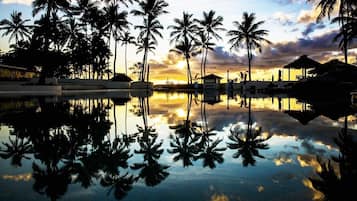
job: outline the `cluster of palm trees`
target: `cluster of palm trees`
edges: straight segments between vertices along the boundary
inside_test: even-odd
[[[332,20],[333,23],[338,23],[340,26],[340,31],[336,36],[334,40],[337,41],[339,40],[339,46],[344,54],[345,63],[348,63],[348,50],[350,46],[357,37],[357,1],[353,0],[339,0],[341,1],[333,0],[318,0],[317,6],[321,11],[317,18],[317,21],[323,20],[322,19],[327,16],[330,19],[334,11],[337,10],[338,14]],[[309,0],[307,1],[313,1]]]
[[[216,15],[215,11],[212,10],[208,12],[203,12],[203,19],[193,19],[193,15],[185,12],[183,13],[183,17],[174,19],[175,25],[169,26],[169,29],[172,29],[171,36],[171,42],[176,44],[175,46],[171,51],[182,55],[186,61],[187,65],[187,75],[188,85],[192,84],[192,74],[189,60],[192,57],[201,54],[201,71],[200,73],[201,77],[206,76],[206,70],[208,55],[208,51],[214,51],[215,44],[213,40],[217,41],[223,39],[218,32],[226,30],[223,27],[223,17]],[[250,14],[244,12],[242,22],[234,21],[233,23],[236,29],[228,31],[227,35],[230,37],[229,43],[231,44],[231,50],[238,50],[243,47],[247,49],[247,53],[249,64],[248,73],[249,71],[249,80],[251,80],[251,63],[254,53],[252,52],[257,49],[261,52],[263,42],[270,44],[271,42],[264,37],[268,35],[268,30],[258,28],[265,22],[263,21],[255,22],[256,18],[254,13]]]
[[[206,71],[207,55],[209,50],[213,50],[213,46],[215,45],[212,41],[212,36],[216,39],[222,39],[218,32],[226,30],[222,28],[223,22],[223,16],[216,16],[216,12],[211,10],[207,13],[203,11],[203,19],[193,19],[193,15],[188,13],[184,12],[181,19],[177,18],[174,19],[175,24],[168,27],[170,29],[172,29],[171,36],[171,43],[175,43],[175,47],[169,51],[171,51],[184,56],[182,57],[186,60],[187,66],[187,80],[189,85],[192,84],[192,74],[190,64],[190,58],[195,56],[201,53],[201,77],[205,76]]]
[[[135,43],[138,52],[143,52],[143,61],[138,64],[135,69],[140,81],[149,81],[150,68],[148,60],[149,53],[154,51],[158,43],[158,39],[163,37],[161,32],[164,28],[159,20],[160,16],[167,13],[168,4],[163,0],[117,0],[111,1],[105,0],[101,2],[94,0],[79,0],[75,1],[63,0],[34,0],[33,5],[33,16],[41,15],[35,21],[33,25],[29,25],[27,20],[22,19],[21,13],[14,11],[9,19],[1,20],[0,25],[0,30],[4,30],[3,35],[9,35],[9,41],[15,40],[14,51],[26,48],[33,52],[39,51],[38,55],[46,55],[42,60],[55,57],[59,54],[67,58],[64,65],[70,69],[66,71],[66,76],[73,75],[85,76],[92,79],[97,78],[110,77],[109,60],[112,55],[110,45],[114,39],[114,46],[113,73],[116,74],[117,56],[117,49],[119,41],[125,48],[125,72],[128,73],[127,54],[127,46]],[[181,19],[174,19],[175,24],[167,28],[171,29],[171,43],[174,43],[174,47],[171,51],[182,55],[187,64],[187,76],[188,84],[192,84],[193,79],[190,58],[201,54],[201,68],[200,73],[201,77],[205,76],[208,57],[208,52],[214,50],[215,42],[222,39],[219,32],[224,31],[223,24],[223,18],[212,11],[203,12],[203,19],[194,19],[192,14],[184,12]],[[263,21],[255,23],[255,15],[244,13],[242,22],[233,22],[237,29],[227,32],[231,39],[232,49],[237,49],[243,46],[248,49],[249,71],[254,49],[261,49],[261,41],[270,42],[264,38],[268,32],[259,28]],[[130,24],[128,20],[129,13],[124,9],[135,2],[137,3],[137,8],[131,11],[131,15],[142,17],[143,21],[141,25],[133,26],[140,32],[136,38],[130,34]],[[43,83],[45,76],[58,75],[58,66],[54,60],[33,65],[42,67],[40,79]]]
[[[109,60],[112,55],[110,45],[114,38],[114,60],[113,73],[116,74],[117,46],[120,41],[125,47],[125,55],[127,55],[127,46],[130,44],[136,44],[139,51],[144,51],[144,64],[142,72],[142,79],[149,72],[147,62],[147,58],[148,52],[154,49],[157,42],[156,37],[157,35],[161,36],[158,16],[167,12],[163,9],[169,5],[164,0],[116,0],[112,1],[82,0],[73,1],[65,0],[35,0],[33,3],[33,13],[34,17],[41,14],[40,18],[36,18],[33,25],[29,25],[27,20],[22,19],[21,13],[15,11],[11,14],[11,18],[0,21],[0,30],[4,30],[3,35],[8,35],[10,42],[15,40],[15,44],[11,47],[18,47],[14,51],[18,49],[26,47],[31,52],[41,51],[44,61],[49,54],[65,54],[68,61],[66,66],[71,69],[71,73],[93,79],[103,78],[105,74],[109,77],[112,72],[109,68]],[[129,13],[126,10],[129,4],[132,4],[137,1],[140,9],[130,12],[136,16],[142,16],[144,21],[142,26],[135,26],[135,28],[140,29],[140,33],[137,39],[130,35],[130,24],[128,20]],[[42,81],[47,76],[53,75],[57,62],[52,60],[45,65],[35,65],[42,67],[40,78]],[[128,73],[127,60],[125,56],[125,72]],[[25,63],[22,65],[29,65]]]

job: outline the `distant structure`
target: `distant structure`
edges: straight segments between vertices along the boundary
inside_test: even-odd
[[[306,55],[303,55],[291,63],[288,64],[284,66],[284,69],[288,69],[288,78],[290,82],[290,69],[302,69],[302,76],[300,77],[307,78],[307,69],[313,69],[319,67],[321,64],[318,62],[310,58]]]
[[[29,70],[26,68],[13,66],[2,64],[0,64],[0,80],[20,80],[29,79],[34,77],[38,75],[38,73],[34,71]]]
[[[223,78],[213,74],[210,74],[204,77],[202,77],[203,83],[204,88],[207,89],[219,89],[221,81]]]

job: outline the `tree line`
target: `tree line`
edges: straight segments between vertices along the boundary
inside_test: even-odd
[[[142,61],[129,68],[138,76],[138,81],[149,81],[150,76],[149,53],[154,52],[158,44],[158,38],[163,38],[162,32],[165,28],[160,21],[160,17],[168,13],[167,9],[169,5],[165,0],[74,0],[34,0],[33,5],[33,25],[29,19],[23,19],[21,12],[13,11],[9,19],[5,19],[0,22],[0,30],[5,35],[9,36],[11,51],[1,56],[3,62],[20,66],[41,67],[40,83],[44,83],[45,77],[80,77],[90,79],[109,79],[112,75],[116,76],[117,56],[118,45],[125,46],[125,73],[128,74],[127,50],[128,45],[135,45],[138,53],[143,53]],[[189,85],[193,83],[192,68],[189,62],[191,58],[200,55],[200,77],[205,77],[209,51],[214,51],[215,42],[222,40],[221,32],[226,31],[223,27],[223,17],[218,15],[212,10],[204,13],[200,19],[194,18],[192,13],[184,12],[181,18],[175,18],[173,24],[167,27],[170,31],[170,41],[173,47],[170,51],[181,55],[186,62],[187,68],[187,81]],[[247,50],[249,80],[251,80],[251,65],[254,55],[262,50],[263,43],[272,44],[266,37],[269,31],[259,28],[265,21],[257,21],[254,13],[243,12],[242,21],[233,21],[234,29],[227,31],[228,42],[231,46],[231,51],[237,51],[243,48]],[[356,37],[357,13],[357,4],[355,0],[346,0],[338,1],[320,0],[317,5],[322,11],[316,20],[321,20],[326,16],[330,17],[334,10],[338,9],[338,14],[331,22],[340,24],[340,30],[335,39],[340,41],[339,45],[345,56],[345,62],[348,62],[348,50],[350,45]],[[129,14],[143,19],[141,24],[133,25],[128,21]],[[113,54],[113,70],[109,69],[109,61]],[[139,31],[138,36],[132,36],[133,28]],[[111,41],[114,41],[114,51],[111,51]]]

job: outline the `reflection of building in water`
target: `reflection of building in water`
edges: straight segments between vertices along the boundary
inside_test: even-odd
[[[215,90],[213,91],[205,91],[204,93],[204,97],[203,102],[205,103],[209,103],[207,104],[213,105],[221,102],[221,96],[219,92]]]

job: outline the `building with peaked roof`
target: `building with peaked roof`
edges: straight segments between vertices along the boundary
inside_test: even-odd
[[[210,74],[204,77],[202,77],[203,83],[204,88],[209,89],[219,89],[221,81],[223,78],[213,74]]]

